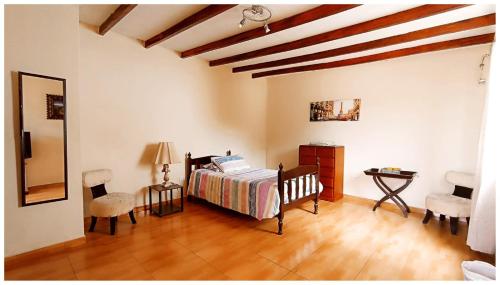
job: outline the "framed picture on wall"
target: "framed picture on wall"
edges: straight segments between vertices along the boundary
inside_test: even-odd
[[[348,99],[346,100],[336,100],[313,102],[310,103],[310,121],[358,121],[360,116],[360,111],[361,99]]]
[[[63,120],[64,118],[64,101],[63,96],[50,94],[46,94],[47,98],[47,119],[52,120]]]

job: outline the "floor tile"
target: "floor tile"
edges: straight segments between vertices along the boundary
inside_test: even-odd
[[[187,203],[185,212],[170,216],[158,217],[142,213],[136,215],[138,223],[133,226],[126,215],[119,217],[117,235],[109,235],[109,220],[99,220],[95,232],[86,234],[87,242],[68,248],[63,247],[51,249],[42,254],[28,255],[5,263],[5,279],[10,280],[136,280],[324,280],[462,280],[463,276],[460,266],[462,261],[476,259],[494,263],[494,257],[472,251],[466,246],[467,225],[460,222],[458,235],[450,235],[448,221],[431,220],[426,226],[422,224],[422,214],[412,212],[407,219],[390,207],[383,207],[372,212],[372,203],[345,198],[335,203],[319,201],[319,215],[311,214],[313,202],[307,202],[285,213],[283,235],[277,235],[277,219],[258,220],[204,203]]]

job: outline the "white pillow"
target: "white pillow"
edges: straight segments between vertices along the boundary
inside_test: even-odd
[[[230,156],[216,157],[212,158],[212,161],[221,171],[226,173],[241,170],[250,168],[250,167],[243,158],[237,155],[234,155]]]

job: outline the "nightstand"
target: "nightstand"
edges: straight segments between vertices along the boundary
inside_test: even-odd
[[[149,204],[150,214],[154,213],[158,216],[162,216],[174,213],[183,211],[183,186],[173,183],[172,183],[168,185],[159,184],[155,185],[149,185]],[[181,198],[180,201],[180,205],[175,205],[173,202],[173,191],[179,190]],[[153,207],[152,202],[152,192],[154,191],[158,192],[159,201],[157,206]],[[165,192],[165,204],[162,204],[162,193]],[[168,194],[170,194],[170,200],[166,199]]]

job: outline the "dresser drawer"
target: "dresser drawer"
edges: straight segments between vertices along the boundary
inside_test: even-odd
[[[334,166],[334,160],[330,158],[321,158],[320,156],[320,167],[324,167],[333,168]]]
[[[321,167],[320,168],[320,176],[323,177],[327,177],[334,178],[335,172],[333,168]]]
[[[323,186],[323,190],[320,194],[320,198],[324,200],[333,201],[334,197],[334,195],[333,188],[327,187],[328,186]]]
[[[302,165],[314,165],[318,162],[317,161],[315,156],[301,155],[300,154],[299,160],[299,164]]]
[[[323,190],[320,196],[320,199],[333,202],[342,198],[343,194],[344,148],[343,146],[330,146],[308,145],[299,145],[299,165],[313,165],[317,163],[317,158],[320,158],[320,176],[319,180],[322,184]]]
[[[299,146],[299,154],[300,156],[304,155],[309,156],[316,156],[316,147],[314,146],[306,146],[303,145]]]
[[[325,187],[333,188],[334,186],[334,179],[330,177],[321,177],[320,180],[321,184]]]
[[[321,158],[334,158],[335,156],[335,148],[331,147],[317,147],[316,152],[317,155]]]

